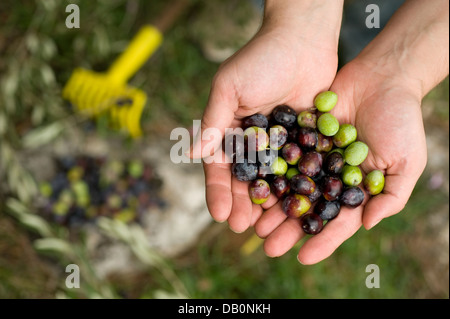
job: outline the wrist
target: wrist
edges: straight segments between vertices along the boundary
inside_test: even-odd
[[[295,40],[312,42],[321,47],[329,48],[337,51],[337,49],[342,18],[343,0],[335,0],[331,1],[325,0],[266,0],[262,27],[260,32],[278,32],[289,35]]]
[[[366,99],[378,96],[381,92],[388,93],[393,96],[408,96],[413,100],[417,102],[416,104],[420,106],[422,98],[422,85],[421,81],[413,77],[407,75],[408,73],[403,70],[392,62],[386,57],[378,59],[370,59],[364,58],[358,56],[343,67],[349,76],[353,78],[353,89],[352,91],[355,105],[360,106],[366,105]],[[389,103],[380,105],[389,107]]]
[[[448,55],[448,1],[436,2],[435,7],[428,2],[409,0],[398,11],[384,29],[358,56],[355,60],[367,66],[377,74],[381,74],[387,79],[394,79],[398,83],[416,90],[415,94],[421,99],[435,86],[448,75],[449,62]],[[411,24],[412,17],[418,17],[413,24]]]
[[[396,53],[392,52],[389,52],[383,55],[360,55],[350,62],[354,68],[364,75],[365,79],[371,79],[368,81],[363,81],[363,83],[368,83],[368,88],[369,93],[373,89],[378,89],[383,88],[387,90],[389,87],[394,89],[409,92],[417,101],[421,101],[425,93],[423,81],[421,78],[413,74],[413,70],[400,63]]]

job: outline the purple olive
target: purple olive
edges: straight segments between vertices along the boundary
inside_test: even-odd
[[[255,163],[251,163],[246,159],[244,159],[242,163],[234,163],[232,166],[232,174],[240,181],[248,181],[255,180],[257,177],[258,171],[258,167]]]
[[[318,142],[318,133],[315,128],[307,127],[299,127],[297,139],[299,146],[306,150],[310,150],[315,149],[316,146]]]
[[[307,176],[302,174],[298,174],[298,175],[293,176],[290,181],[290,186],[292,190],[293,191],[298,194],[304,195],[308,195],[312,194],[315,190],[316,187],[315,183],[311,178]]]
[[[278,105],[272,112],[273,119],[274,119],[276,123],[281,125],[287,128],[293,127],[296,122],[297,118],[297,115],[294,109],[293,109],[287,105]]]
[[[224,137],[223,149],[226,155],[234,162],[242,162],[245,154],[245,149],[244,136],[242,135],[231,134]]]
[[[317,175],[321,171],[322,165],[322,160],[323,162],[322,156],[319,152],[312,151],[303,155],[300,159],[298,163],[298,168],[301,173],[310,177],[313,177]]]
[[[302,151],[300,147],[295,143],[290,142],[290,143],[285,144],[281,152],[282,156],[289,165],[296,165],[300,159],[302,155]]]
[[[316,128],[317,116],[316,112],[311,110],[307,110],[300,112],[297,119],[298,125],[301,127],[307,127]]]
[[[325,176],[322,181],[322,190],[323,196],[326,200],[331,201],[333,201],[337,200],[342,193],[343,191],[343,184],[340,178],[332,176]]]
[[[320,133],[318,133],[318,141],[316,147],[314,151],[327,153],[331,151],[333,147],[333,142],[332,137],[326,136]]]
[[[365,197],[364,193],[360,188],[356,187],[350,187],[346,189],[345,189],[340,198],[340,202],[341,204],[349,207],[354,208],[358,207],[363,202]]]
[[[252,126],[261,127],[259,128],[267,129],[268,127],[268,121],[267,117],[262,114],[257,113],[243,119],[242,123],[242,127],[244,130]]]
[[[334,152],[325,157],[323,165],[323,168],[325,172],[331,175],[337,175],[341,174],[345,164],[344,157],[338,152]]]
[[[308,211],[311,207],[311,203],[308,197],[304,195],[296,194],[291,194],[287,196],[286,196],[283,202],[282,207],[284,212],[288,217],[297,218]]]
[[[276,150],[280,150],[286,143],[288,138],[288,132],[285,127],[284,127],[280,125],[275,125],[270,128],[269,133],[269,147]]]
[[[277,198],[281,198],[289,193],[290,189],[290,184],[286,176],[282,175],[280,176],[276,176],[271,183],[273,192],[277,197]]]
[[[318,215],[322,220],[330,220],[334,218],[339,214],[341,206],[340,205],[339,201],[327,201],[326,199],[322,198],[316,203],[316,204],[314,208],[314,213]]]
[[[262,179],[258,179],[253,181],[252,181],[249,186],[249,193],[251,201],[255,204],[262,204],[267,201],[270,195],[270,187],[268,183],[264,180]]]
[[[309,213],[303,215],[300,220],[301,226],[304,232],[308,234],[313,235],[317,234],[321,232],[323,228],[323,222],[322,218],[318,215],[314,213]]]
[[[294,126],[294,127],[288,129],[288,142],[292,142],[297,143],[298,141],[298,133],[300,128],[298,126]]]
[[[311,202],[312,203],[316,202],[320,197],[321,199],[322,194],[321,188],[320,186],[316,184],[316,186],[314,192],[308,195],[307,195]]]

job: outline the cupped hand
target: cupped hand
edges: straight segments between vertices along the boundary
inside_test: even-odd
[[[407,79],[380,70],[355,60],[342,68],[338,73],[331,89],[339,95],[338,103],[331,112],[337,117],[340,123],[352,123],[358,130],[358,139],[369,145],[369,155],[361,166],[364,175],[375,169],[381,170],[385,175],[385,188],[381,194],[371,197],[366,193],[366,198],[362,205],[353,209],[343,207],[337,217],[327,223],[321,233],[309,238],[301,247],[298,254],[298,260],[304,264],[314,264],[328,257],[346,240],[350,237],[363,225],[368,230],[384,218],[400,212],[407,202],[417,181],[425,168],[427,157],[426,143],[420,106],[421,104],[420,89]],[[256,224],[255,229],[258,235],[265,238],[264,249],[269,256],[280,256],[289,250],[305,235],[302,231],[298,220],[286,218],[279,202],[265,212]]]
[[[239,127],[242,119],[255,113],[269,114],[275,106],[286,103],[298,112],[312,106],[315,95],[329,88],[337,72],[337,46],[331,41],[321,41],[316,37],[308,37],[263,25],[261,29],[250,42],[222,64],[213,80],[209,100],[202,119],[201,132],[209,128],[217,128],[223,138],[226,128]],[[276,199],[272,198],[262,206],[253,205],[248,195],[248,183],[239,181],[231,176],[230,164],[218,161],[211,163],[204,161],[206,188],[206,201],[212,217],[217,221],[228,221],[231,229],[236,232],[242,232],[255,223],[260,216],[263,208],[268,208],[275,203]],[[191,153],[195,157],[206,157],[200,152],[209,141],[194,142]],[[221,152],[219,147],[216,152]]]

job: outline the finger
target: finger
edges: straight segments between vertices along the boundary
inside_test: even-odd
[[[250,223],[250,226],[253,227],[262,214],[263,210],[262,205],[252,204],[252,211]]]
[[[279,200],[275,195],[271,192],[268,200],[262,204],[261,205],[264,210],[267,210],[276,204]]]
[[[249,183],[240,181],[233,177],[231,182],[232,202],[232,206],[230,215],[228,219],[229,226],[234,232],[239,233],[243,232],[250,226],[251,222],[253,208],[253,204],[250,199],[248,192]]]
[[[262,238],[265,238],[271,233],[282,223],[286,220],[287,216],[282,210],[282,205],[281,201],[279,201],[262,214],[262,215],[256,223],[254,227],[257,235]]]
[[[294,246],[299,240],[303,238],[305,234],[302,229],[298,218],[288,218],[278,226],[267,238],[264,243],[264,250],[266,254],[271,257],[276,257],[280,256],[284,254]]]
[[[383,219],[398,213],[404,208],[413,190],[415,183],[409,177],[400,175],[387,175],[385,178],[385,187],[382,193],[379,194],[370,198],[365,207],[363,217],[363,224],[366,229],[370,229],[380,222]]]
[[[201,123],[201,127],[195,138],[189,154],[191,158],[198,158],[207,156],[204,151],[205,146],[208,145],[208,148],[218,149],[225,133],[225,128],[231,128],[235,114],[238,109],[238,102],[234,87],[229,81],[220,76],[216,76],[213,81],[208,102],[203,115]],[[220,138],[217,138],[212,141],[206,141],[203,139],[207,130],[216,130]]]
[[[226,221],[230,216],[232,205],[231,180],[231,173],[230,164],[224,163],[210,163],[210,164],[203,162],[205,175],[206,195],[206,200],[209,211],[214,220],[221,222]]]
[[[267,201],[260,205],[253,204],[253,209],[252,213],[251,226],[253,227],[260,218],[263,213],[263,210],[268,209],[274,205],[278,202],[278,198],[272,193],[271,193]]]
[[[307,265],[319,262],[330,256],[340,245],[354,234],[362,226],[362,216],[363,206],[358,207],[353,209],[342,207],[338,216],[334,219],[327,222],[320,233],[309,238],[302,246],[299,251],[297,258],[300,263]]]
[[[391,216],[400,212],[405,206],[411,195],[417,181],[425,168],[426,162],[426,153],[421,152],[420,147],[413,161],[404,158],[399,154],[395,163],[391,165],[383,172],[385,176],[385,184],[382,193],[376,195],[371,197],[364,209],[363,220],[363,224],[366,229],[370,229],[380,222],[384,218]],[[364,172],[370,172],[374,167],[378,167],[375,162],[368,159],[362,165]]]

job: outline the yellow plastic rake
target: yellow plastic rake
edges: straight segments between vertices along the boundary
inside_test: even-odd
[[[127,82],[158,48],[162,42],[163,38],[162,33],[155,27],[151,25],[143,26],[130,43],[124,52],[115,60],[106,73],[99,73],[79,68],[75,69],[69,80],[63,90],[63,97],[72,103],[80,113],[84,114],[91,117],[97,116],[106,111],[110,111],[111,120],[114,126],[127,129],[130,135],[134,137],[138,137],[142,134],[140,126],[140,118],[147,99],[145,92],[141,90],[127,85]]]
[[[161,45],[163,38],[162,32],[166,31],[189,4],[189,0],[174,0],[169,3],[154,25],[147,25],[142,27],[129,44],[125,51],[119,56],[105,73],[99,73],[79,68],[75,69],[62,92],[63,98],[71,102],[79,112],[91,117],[95,117],[105,112],[109,112],[110,118],[114,127],[127,130],[131,136],[138,137],[142,134],[140,123],[140,119],[147,97],[144,91],[127,85],[127,82]]]

